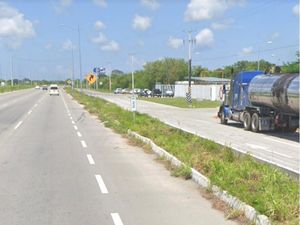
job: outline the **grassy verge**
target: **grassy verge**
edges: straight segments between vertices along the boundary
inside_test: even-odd
[[[30,85],[19,85],[21,86],[15,85],[17,86],[8,86],[0,87],[0,93],[9,92],[17,90],[28,89],[28,88],[32,88],[32,86]]]
[[[299,223],[299,183],[277,169],[265,164],[258,163],[249,156],[236,156],[231,149],[225,147],[213,142],[171,127],[147,115],[136,113],[134,118],[132,113],[122,109],[116,105],[101,99],[88,96],[75,91],[72,96],[80,103],[85,105],[86,109],[90,112],[97,115],[102,121],[106,121],[105,125],[112,128],[119,133],[126,134],[128,129],[130,129],[142,135],[151,139],[158,145],[177,157],[187,165],[196,169],[208,177],[213,183],[257,209],[261,213],[266,215],[273,220],[274,224],[295,225]],[[173,175],[188,175],[190,171],[186,168],[180,168]]]
[[[177,97],[175,98],[153,98],[141,97],[140,100],[142,100],[163,104],[174,106],[182,108],[215,108],[221,105],[219,101],[211,101],[205,100],[201,101],[193,99],[192,102],[192,104],[187,103],[186,99]]]

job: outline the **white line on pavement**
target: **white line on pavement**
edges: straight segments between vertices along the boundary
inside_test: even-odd
[[[92,156],[93,155],[87,154],[87,156],[88,160],[91,165],[95,165],[95,162]]]
[[[74,126],[74,129],[77,130],[78,130],[78,128],[75,124]]]
[[[28,115],[29,115],[33,112],[32,111],[33,110],[28,111]]]
[[[96,179],[102,194],[108,194],[108,191],[101,176],[102,175],[95,175],[95,177]]]
[[[24,121],[20,121],[14,128],[16,130],[23,122]]]
[[[246,145],[252,148],[257,149],[261,149],[265,150],[268,148],[266,147],[254,144],[246,143]]]
[[[292,159],[294,157],[292,157],[288,155],[284,154],[274,151],[273,153],[284,157]]]
[[[82,137],[81,133],[79,132],[77,132],[78,137]]]
[[[34,107],[37,107],[38,104],[35,104]]]
[[[281,141],[273,138],[267,137],[263,137],[266,139],[277,142],[287,145],[293,146],[294,147],[299,148],[300,145],[298,144],[289,143],[285,141]]]
[[[72,120],[72,124],[75,124],[74,120],[73,122]]]
[[[81,140],[81,143],[83,148],[87,148],[87,146],[84,140]]]
[[[115,225],[123,225],[123,223],[118,213],[111,213],[111,216]]]
[[[70,119],[73,120],[73,119],[70,115]]]

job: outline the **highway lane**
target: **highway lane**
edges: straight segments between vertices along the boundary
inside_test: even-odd
[[[137,103],[137,110],[142,113],[146,113],[170,125],[211,140],[221,144],[229,146],[243,153],[249,153],[259,159],[278,166],[297,174],[299,174],[300,155],[299,133],[288,133],[286,134],[278,132],[261,133],[257,133],[246,131],[238,124],[233,122],[228,125],[221,125],[216,116],[218,109],[185,109],[159,104],[138,100]],[[85,92],[105,99],[111,102],[115,103],[124,108],[130,110],[130,96],[118,95],[95,92],[90,90]]]
[[[182,224],[197,225],[201,224],[232,225],[237,223],[224,219],[223,213],[211,208],[211,203],[200,195],[197,187],[193,182],[171,177],[165,167],[155,161],[155,156],[151,154],[145,154],[140,148],[129,145],[127,140],[107,129],[98,120],[91,116],[77,103],[64,93],[60,96],[50,96],[44,92],[27,92],[28,96],[13,106],[19,117],[13,120],[7,132],[0,133],[0,218],[1,224],[9,225],[22,224],[38,225],[42,224],[53,225],[93,225],[97,224],[106,225],[148,225],[158,224],[171,225]],[[3,118],[10,115],[3,110]],[[23,121],[21,125],[16,126],[17,121]]]

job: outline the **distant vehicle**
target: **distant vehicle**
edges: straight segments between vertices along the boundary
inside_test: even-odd
[[[59,90],[57,85],[55,84],[51,84],[49,90],[49,94],[50,96],[55,95],[59,95]]]
[[[295,131],[299,126],[299,74],[265,74],[261,71],[250,71],[246,72],[242,72],[234,76],[231,82],[231,89],[227,91],[225,86],[223,86],[222,93],[226,97],[219,109],[218,116],[220,119],[221,124],[227,124],[228,120],[233,120],[242,123],[245,130],[251,130],[254,132],[265,131],[269,131],[277,129],[282,129],[288,131]]]
[[[151,96],[151,91],[147,89],[141,89],[139,93],[138,92],[138,96],[143,97],[147,97]]]
[[[174,92],[172,90],[168,90],[165,92],[165,96],[168,97],[174,97]]]
[[[137,88],[135,88],[133,92],[133,93],[138,95],[141,91],[141,89]]]
[[[35,89],[40,89],[40,86],[38,84],[36,87],[35,85]]]
[[[48,87],[45,85],[43,85],[42,88],[42,90],[48,90]]]
[[[153,97],[161,97],[162,95],[162,94],[161,90],[157,89],[153,89],[151,95]]]
[[[126,89],[122,89],[122,94],[130,94],[130,91],[132,91],[128,88],[124,88]]]
[[[116,88],[114,92],[114,94],[122,94],[122,88]]]

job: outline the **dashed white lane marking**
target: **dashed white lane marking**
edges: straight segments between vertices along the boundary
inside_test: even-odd
[[[256,149],[260,149],[265,150],[268,148],[263,146],[247,143],[245,144],[250,147]]]
[[[35,104],[34,107],[37,107],[38,105],[39,104]]]
[[[95,175],[95,177],[99,186],[100,190],[102,194],[108,194],[108,191],[101,176],[102,175]]]
[[[84,140],[81,140],[81,143],[83,148],[87,148],[87,146]]]
[[[82,137],[82,134],[79,132],[77,132],[78,137]]]
[[[72,124],[75,124],[74,120],[73,122],[72,120]]]
[[[23,122],[24,121],[20,121],[14,128],[16,130]]]
[[[87,156],[88,160],[91,165],[95,165],[95,162],[92,156],[93,155],[87,154]]]
[[[78,128],[75,124],[74,126],[74,129],[77,130],[78,130]]]
[[[111,213],[111,216],[115,225],[123,225],[123,223],[118,213]]]
[[[278,155],[284,157],[292,159],[294,157],[292,157],[288,155],[284,154],[274,151],[273,153]]]
[[[73,119],[70,115],[70,119],[73,120]]]
[[[278,140],[273,138],[267,137],[263,137],[266,139],[280,143],[287,145],[293,146],[294,147],[299,148],[300,144],[296,144],[290,143],[283,141]]]
[[[33,112],[32,111],[33,110],[28,111],[28,115],[29,115]]]

